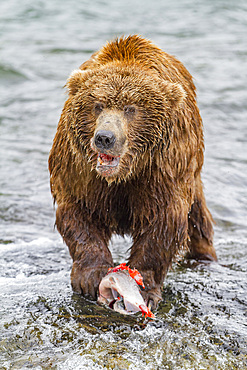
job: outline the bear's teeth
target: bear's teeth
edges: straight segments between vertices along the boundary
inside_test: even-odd
[[[98,156],[98,164],[101,166],[117,166],[119,162],[119,157],[112,156],[104,153],[100,153]]]

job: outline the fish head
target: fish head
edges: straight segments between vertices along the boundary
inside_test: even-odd
[[[99,288],[99,295],[98,302],[106,304],[111,308],[121,313],[128,314],[132,314],[138,312],[142,312],[146,316],[154,318],[154,316],[146,305],[140,292],[140,290],[135,280],[129,275],[128,271],[118,271],[120,270],[108,273],[101,281]]]
[[[111,305],[119,296],[119,294],[117,290],[117,282],[115,277],[113,276],[106,275],[101,281],[99,287],[99,293],[98,302],[101,303]]]

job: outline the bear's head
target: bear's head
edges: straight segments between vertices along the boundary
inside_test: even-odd
[[[185,98],[185,93],[180,84],[166,81],[155,74],[134,65],[123,65],[117,62],[113,62],[95,69],[77,70],[72,73],[67,82],[71,107],[70,130],[73,134],[74,143],[85,153],[87,161],[91,162],[93,170],[109,182],[125,180],[133,174],[143,170],[143,156],[154,152],[156,148],[166,148],[169,141],[169,136],[172,129],[172,115],[174,118],[174,111],[179,109]]]

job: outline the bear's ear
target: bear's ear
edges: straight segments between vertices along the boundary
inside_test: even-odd
[[[74,95],[75,95],[80,88],[84,83],[86,78],[85,78],[88,71],[89,70],[85,70],[77,69],[72,72],[67,81],[66,86],[68,88],[69,94]]]
[[[186,97],[186,93],[182,86],[178,83],[164,82],[162,84],[162,91],[164,94],[166,103],[168,103],[171,107],[172,108],[179,108],[185,99]]]

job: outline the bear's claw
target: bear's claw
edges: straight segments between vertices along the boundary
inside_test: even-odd
[[[81,267],[79,263],[76,260],[73,264],[71,274],[71,282],[73,290],[78,293],[83,295],[86,298],[96,300],[98,291],[99,284],[101,280],[106,274],[108,270],[109,266],[105,265],[93,267]]]

